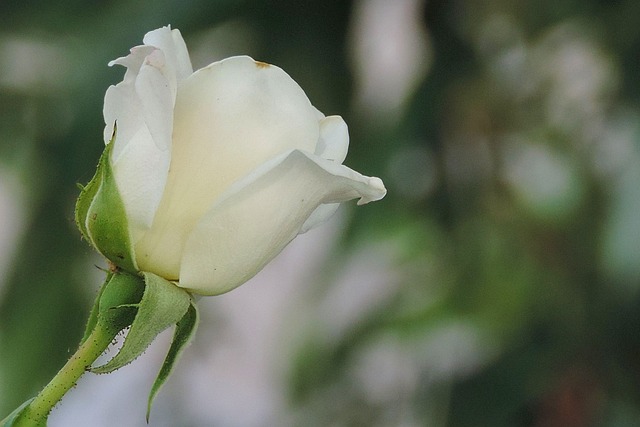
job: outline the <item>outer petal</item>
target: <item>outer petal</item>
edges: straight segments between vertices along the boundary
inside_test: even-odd
[[[163,151],[158,149],[147,127],[143,126],[130,140],[130,143],[125,146],[118,161],[113,163],[113,170],[119,192],[123,200],[133,242],[137,241],[151,225],[162,196],[170,163],[170,154],[168,150]]]
[[[168,279],[178,280],[180,271],[180,261],[187,238],[200,218],[209,210],[214,202],[230,185],[267,161],[293,149],[301,149],[314,152],[320,132],[316,111],[299,85],[278,67],[258,62],[245,56],[229,58],[199,70],[182,83],[178,92],[175,109],[171,167],[163,198],[151,228],[136,245],[135,250],[139,265],[143,270],[155,272]]]
[[[203,207],[202,215],[210,207],[212,202],[234,182],[268,160],[293,149],[300,149],[313,152],[319,139],[320,131],[314,108],[299,85],[278,67],[258,62],[246,56],[228,58],[197,71],[181,86],[175,108],[174,153],[171,172],[177,186],[168,189],[167,198],[174,198],[174,205],[197,203]],[[204,193],[209,200],[202,200]]]
[[[143,63],[135,73],[135,78],[127,79],[115,86],[110,87],[105,96],[104,112],[107,130],[117,124],[117,133],[111,157],[115,179],[123,200],[134,243],[151,225],[157,208],[160,202],[165,184],[171,157],[170,147],[173,105],[173,100],[161,73],[154,63]],[[161,56],[161,52],[154,50],[146,58],[155,53]]]
[[[110,86],[106,91],[103,112],[105,121],[104,138],[105,144],[109,143],[113,135],[116,121],[118,122],[120,141],[128,141],[144,124],[144,118],[141,111],[141,105],[135,91],[135,81],[145,59],[154,49],[148,46],[139,46],[132,49],[130,55],[111,61],[109,65],[121,65],[127,67],[123,81],[115,86]],[[125,144],[119,144],[112,151],[112,158],[118,158]]]
[[[267,163],[233,186],[212,208],[196,226],[187,241],[181,267],[179,285],[197,294],[214,295],[226,292],[240,285],[257,273],[287,245],[301,230],[308,217],[322,204],[342,202],[359,197],[359,204],[381,199],[387,193],[380,179],[366,177],[346,167],[298,150],[294,150]]]
[[[171,146],[173,127],[173,111],[177,92],[178,80],[192,69],[182,38],[177,30],[171,31],[168,26],[148,33],[145,37],[145,42],[154,42],[157,46],[138,46],[131,49],[130,55],[112,61],[109,65],[119,64],[128,67],[123,81],[107,90],[104,107],[105,126],[105,142],[110,139],[116,122],[118,130],[111,157],[115,179],[123,199],[134,243],[150,228],[165,187],[171,158]]]

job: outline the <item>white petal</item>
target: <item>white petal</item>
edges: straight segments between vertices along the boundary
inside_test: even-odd
[[[123,81],[130,82],[134,80],[138,72],[146,57],[156,49],[151,46],[137,46],[130,49],[130,54],[124,57],[118,58],[109,62],[107,66],[121,65],[127,68]]]
[[[124,148],[120,157],[112,165],[118,189],[124,203],[131,235],[134,242],[138,241],[143,234],[151,225],[158,205],[161,199],[170,163],[170,152],[159,150],[146,126],[142,126],[136,134],[132,136],[128,144]],[[116,138],[120,138],[119,129]]]
[[[342,117],[333,115],[323,118],[320,122],[320,138],[315,154],[325,159],[332,160],[341,164],[345,159],[348,151],[349,141],[348,127]]]
[[[119,90],[113,90],[114,86],[109,88],[105,97],[104,116],[106,124],[104,134],[105,143],[109,142],[113,133],[114,123],[118,123],[121,144],[126,144],[130,137],[139,131],[139,126],[145,121],[157,144],[163,149],[169,149],[172,130],[172,111],[177,91],[178,82],[192,74],[190,59],[183,39],[179,31],[164,27],[145,34],[144,45],[132,48],[130,54],[110,62],[108,66],[119,65],[127,67],[123,81],[115,86]],[[114,147],[113,157],[117,159],[123,147]]]
[[[325,118],[325,115],[321,111],[314,107],[315,112],[317,120],[320,121]]]
[[[145,124],[140,101],[136,94],[133,84],[125,84],[121,83],[117,85],[109,87],[105,95],[104,108],[105,125],[104,136],[105,144],[109,143],[113,135],[115,124],[118,123],[118,134],[120,143],[116,143],[112,150],[111,155],[114,160],[118,159],[127,143]]]
[[[186,45],[179,30],[176,29],[172,30],[167,26],[150,32],[145,35],[143,39],[144,44],[156,47],[164,53],[166,60],[178,81],[186,78],[193,73],[193,70]]]
[[[179,285],[197,294],[214,295],[226,292],[240,285],[257,273],[287,245],[301,230],[306,221],[319,205],[337,203],[357,198],[364,203],[382,198],[386,191],[379,179],[366,177],[346,167],[300,151],[295,150],[264,165],[236,184],[221,198],[196,226],[187,241],[182,262]]]
[[[293,149],[301,149],[314,152],[320,133],[315,109],[299,86],[281,68],[257,62],[248,57],[232,57],[200,70],[182,82],[179,88],[175,108],[171,166],[165,192],[152,227],[136,247],[139,266],[169,279],[178,280],[183,249],[188,235],[199,220],[211,207],[215,200],[234,182],[265,162]]]
[[[144,123],[141,111],[141,106],[138,98],[135,92],[135,80],[145,59],[154,49],[146,46],[139,46],[132,49],[130,55],[122,57],[110,62],[109,67],[115,64],[125,66],[127,69],[123,81],[114,86],[110,86],[105,94],[105,98],[103,112],[105,122],[104,137],[105,144],[109,143],[112,137],[115,123],[118,122],[119,132],[122,141],[128,141],[132,135],[134,135]],[[118,158],[122,147],[114,147],[112,154],[113,158]]]
[[[341,164],[345,159],[348,151],[349,141],[348,127],[345,121],[339,116],[330,116],[326,117],[320,113],[322,116],[320,120],[320,137],[315,154],[325,159],[334,161]],[[304,233],[327,221],[337,210],[340,204],[324,204],[317,207],[315,211],[308,218],[303,225],[300,233]]]
[[[175,96],[171,90],[171,86],[161,70],[164,63],[164,59],[161,51],[157,50],[147,57],[147,61],[158,58],[153,65],[145,63],[140,69],[138,77],[135,82],[135,87],[136,93],[141,103],[144,120],[152,136],[155,143],[159,149],[164,151],[170,149],[173,127],[173,111]]]
[[[190,64],[185,64],[186,47],[176,42],[174,35],[167,27],[148,34],[148,38],[158,44],[165,52],[154,46],[138,46],[133,48],[128,56],[114,60],[109,65],[119,64],[127,68],[123,81],[107,90],[104,106],[105,127],[104,136],[107,144],[117,124],[117,134],[111,154],[111,159],[118,188],[122,196],[134,241],[142,235],[143,231],[150,228],[162,196],[167,177],[171,155],[171,146],[173,127],[173,111],[177,89],[177,68],[190,68]]]

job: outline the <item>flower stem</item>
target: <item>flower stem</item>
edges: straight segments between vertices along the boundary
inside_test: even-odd
[[[99,356],[104,352],[115,336],[113,328],[97,326],[81,345],[64,366],[30,403],[13,425],[17,427],[39,427],[46,426],[47,417],[52,409],[72,387],[76,385],[77,381]]]

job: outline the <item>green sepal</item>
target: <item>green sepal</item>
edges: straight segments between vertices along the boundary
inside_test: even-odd
[[[102,181],[102,172],[100,166],[103,161],[104,153],[103,153],[100,159],[94,176],[86,186],[79,185],[81,191],[75,206],[75,221],[84,239],[93,244],[88,232],[86,221],[91,203],[93,201]]]
[[[105,148],[99,161],[96,173],[90,182],[82,190],[77,201],[75,211],[76,223],[82,234],[97,250],[114,264],[127,271],[134,273],[138,271],[133,252],[125,208],[116,184],[111,165],[110,157],[116,136],[115,131],[112,140]]]
[[[107,326],[111,331],[119,328],[116,333],[130,325],[133,321],[137,312],[137,308],[136,304],[140,301],[144,292],[144,280],[139,276],[133,275],[120,271],[108,273],[104,284],[101,288],[90,313],[83,337],[80,344],[84,343],[99,323],[101,328]]]
[[[187,292],[174,284],[154,274],[144,272],[145,291],[139,303],[131,306],[138,309],[129,331],[119,352],[109,361],[105,364],[90,370],[95,373],[109,373],[126,365],[131,362],[144,352],[157,335],[172,325],[178,323],[185,315],[191,303],[191,297]]]
[[[90,317],[90,322],[94,322],[95,327],[108,328],[114,335],[132,324],[137,314],[138,309],[138,305],[143,297],[145,290],[145,284],[142,277],[121,271],[116,271],[108,275],[106,283],[99,295],[98,311],[97,318],[93,321]]]
[[[25,402],[17,408],[4,419],[0,423],[0,427],[11,427],[18,426],[20,422],[19,421],[20,416],[24,414],[30,402],[35,398],[31,398]],[[44,424],[40,424],[43,427],[47,426]]]
[[[191,301],[187,311],[179,322],[177,322],[170,348],[156,379],[152,387],[149,395],[146,416],[147,424],[149,421],[149,417],[153,401],[161,388],[171,373],[175,364],[178,360],[196,332],[199,321],[199,315],[197,307],[193,301]]]

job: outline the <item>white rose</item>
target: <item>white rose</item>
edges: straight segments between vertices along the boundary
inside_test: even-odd
[[[330,218],[340,202],[358,198],[358,205],[381,199],[387,193],[380,179],[364,176],[343,165],[348,146],[348,128],[340,116],[325,116],[312,106],[302,89],[280,68],[242,56],[228,58],[193,72],[186,47],[179,31],[164,27],[146,34],[143,45],[134,47],[129,55],[110,62],[128,67],[123,81],[107,90],[104,107],[106,152],[96,176],[81,195],[77,214],[79,226],[91,243],[114,263],[124,268],[154,273],[196,294],[213,295],[226,292],[240,285],[256,274],[296,236]],[[99,220],[110,225],[97,226]]]

